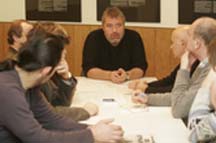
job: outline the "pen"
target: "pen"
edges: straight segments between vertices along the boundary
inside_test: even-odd
[[[116,100],[112,98],[104,98],[103,101],[106,102],[114,102]]]
[[[143,97],[147,96],[145,93],[141,92],[142,93],[137,94],[137,96]]]

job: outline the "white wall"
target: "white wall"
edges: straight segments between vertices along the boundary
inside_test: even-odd
[[[7,21],[11,21],[15,19],[24,19],[25,17],[25,0],[0,0],[0,21],[2,22]]]
[[[161,0],[161,22],[159,23],[132,23],[132,22],[125,24],[127,25],[132,26],[136,26],[155,27],[176,27],[178,24],[178,1],[176,0]],[[0,0],[0,22],[13,21],[11,20],[18,19],[25,19],[25,0]],[[100,22],[97,22],[96,17],[96,0],[81,0],[82,2],[82,24],[100,24]]]

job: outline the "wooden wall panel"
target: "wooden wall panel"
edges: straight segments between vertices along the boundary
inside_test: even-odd
[[[68,62],[69,60],[69,67],[72,67],[70,68],[73,72],[73,74],[77,75],[81,75],[80,74],[82,70],[81,66],[82,64],[82,54],[84,43],[85,40],[90,31],[94,30],[95,29],[99,28],[99,26],[91,26],[75,25],[72,27],[67,25],[63,25],[65,28],[69,33],[71,38],[71,42],[69,46],[67,48],[67,53],[68,51],[67,58]]]
[[[63,26],[66,30],[68,33],[70,37],[70,44],[67,46],[66,47],[67,53],[66,58],[68,62],[70,70],[73,71],[75,71],[75,65],[74,67],[75,63],[75,59],[74,57],[75,51],[74,53],[75,49],[75,45],[74,47],[75,43],[74,38],[75,33],[74,35],[74,30],[75,28],[68,25],[63,25]]]
[[[178,61],[175,59],[174,58],[172,52],[170,48],[171,40],[170,41],[171,37],[172,29],[158,29],[157,28],[155,37],[156,39],[155,44],[155,48],[154,53],[155,51],[154,57],[155,63],[154,61],[155,72],[155,76],[160,78],[165,76],[170,73],[170,72],[176,65]]]
[[[6,58],[6,54],[8,50],[7,37],[7,32],[9,28],[10,24],[11,23],[0,23],[0,60],[5,59]]]
[[[140,34],[143,40],[145,47],[146,54],[148,63],[148,69],[146,75],[149,76],[155,76],[158,78],[164,77],[166,75],[175,67],[178,62],[178,60],[173,57],[171,50],[169,47],[170,45],[170,39],[171,33],[173,29],[167,28],[157,28],[135,27],[127,27],[127,28],[135,30]],[[71,44],[66,47],[67,51],[67,60],[69,64],[69,67],[71,71],[74,75],[80,75],[80,74],[82,70],[81,66],[82,62],[82,53],[84,42],[87,36],[91,31],[100,27],[101,26],[95,25],[74,25],[64,24],[63,26],[67,31],[69,34],[71,38]],[[8,45],[7,44],[7,31],[10,25],[10,23],[0,23],[0,60],[4,59],[7,52]]]
[[[146,76],[155,76],[155,69],[154,65],[155,61],[154,57],[155,53],[154,55],[155,39],[155,30],[152,28],[144,28],[138,27],[140,28],[133,27],[129,29],[132,29],[138,32],[140,35],[143,41],[145,49],[147,62],[148,62],[148,68],[146,74]]]
[[[0,46],[1,44],[0,49],[0,59],[3,59],[3,53],[4,55],[3,49],[4,45],[3,47],[4,43],[4,24],[0,24]]]

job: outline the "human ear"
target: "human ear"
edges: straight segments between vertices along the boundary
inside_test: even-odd
[[[15,35],[12,36],[12,37],[14,41],[18,41],[19,37],[18,37]]]
[[[44,76],[49,74],[52,69],[52,67],[48,66],[46,67],[45,67],[41,70],[41,74]]]
[[[194,48],[197,49],[200,47],[200,41],[196,39],[195,41],[194,39]]]

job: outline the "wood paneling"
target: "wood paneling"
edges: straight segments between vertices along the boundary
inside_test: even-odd
[[[130,29],[137,31],[140,35],[143,40],[144,45],[146,54],[147,61],[148,63],[148,67],[147,71],[146,76],[155,76],[155,67],[154,65],[155,61],[154,57],[155,57],[155,30],[152,28],[141,28],[131,27]]]
[[[8,50],[7,37],[7,32],[9,28],[10,24],[11,23],[0,23],[0,60],[5,59],[6,58],[6,54]]]
[[[168,74],[174,67],[178,63],[177,59],[174,59],[172,52],[170,48],[171,41],[170,39],[172,31],[171,29],[157,29],[156,32],[155,49],[154,51],[156,55],[154,56],[155,62],[155,76],[158,77],[164,76]]]
[[[155,76],[158,78],[160,78],[166,75],[177,65],[178,61],[178,60],[173,58],[172,52],[169,47],[170,45],[170,40],[171,34],[173,29],[167,28],[157,28],[135,27],[128,27],[126,28],[132,29],[140,33],[144,43],[148,64],[148,69],[146,75],[149,76]],[[95,25],[72,25],[66,24],[62,26],[67,30],[71,38],[71,44],[66,47],[67,49],[67,61],[68,61],[71,72],[75,75],[80,75],[82,68],[81,70],[82,58],[82,53],[84,42],[89,32],[100,27],[101,26]],[[10,23],[0,23],[0,60],[4,59],[7,52],[8,45],[7,44],[7,31],[10,25]]]
[[[0,49],[0,59],[4,58],[3,57],[4,52],[3,49],[4,51],[3,47],[5,46],[3,46],[5,42],[3,41],[5,41],[4,38],[4,28],[3,24],[1,24],[0,29],[0,46],[1,44]]]

